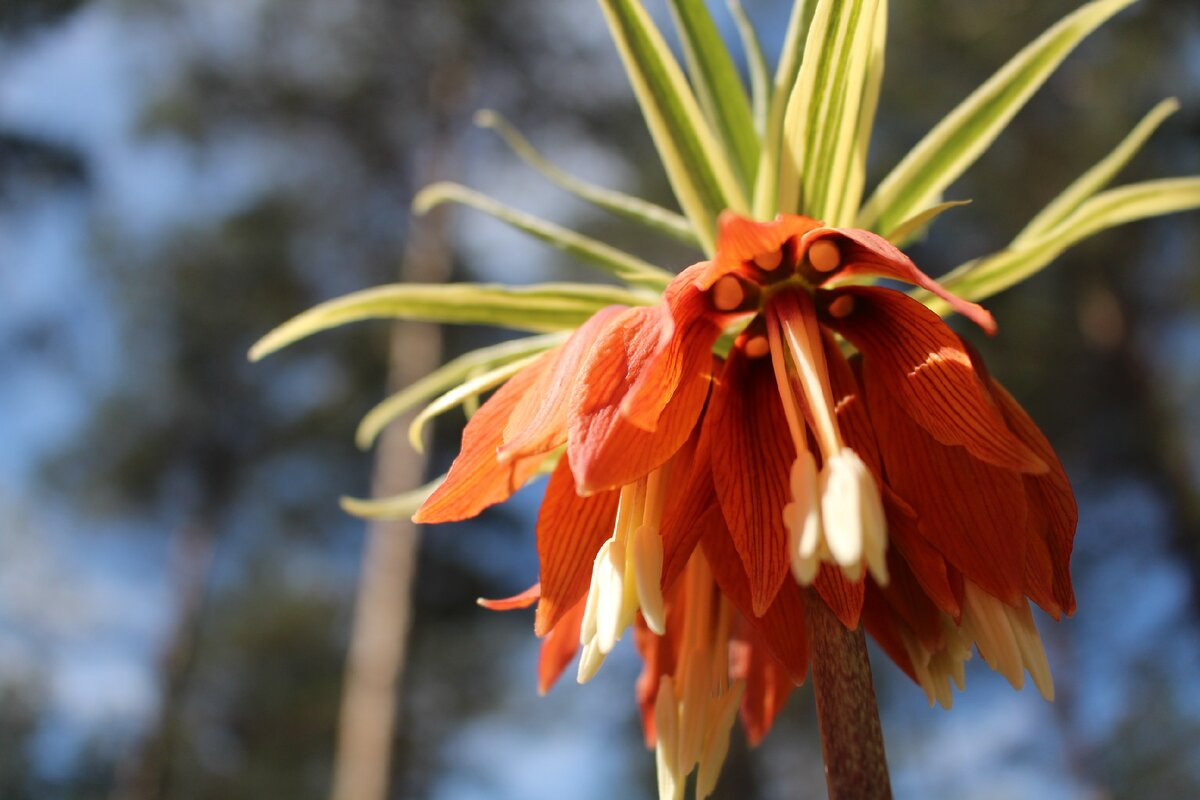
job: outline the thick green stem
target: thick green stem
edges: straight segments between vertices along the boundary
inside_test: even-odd
[[[863,630],[848,631],[814,590],[805,590],[806,625],[812,657],[812,683],[821,738],[828,793],[831,800],[886,800],[892,796],[877,706]]]

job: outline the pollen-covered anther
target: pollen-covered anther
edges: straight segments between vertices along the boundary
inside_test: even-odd
[[[788,530],[788,550],[791,568],[795,580],[802,585],[809,585],[815,580],[821,561],[830,559],[830,554],[824,542],[822,531],[820,508],[819,479],[814,457],[810,451],[805,450],[796,457],[791,470],[790,483],[792,499],[783,509],[783,521]]]
[[[820,272],[830,272],[838,268],[842,262],[840,250],[834,242],[828,239],[820,239],[809,247],[807,253],[808,259],[814,269]]]
[[[765,271],[769,272],[778,268],[782,261],[782,249],[769,252],[761,253],[754,256],[753,260],[754,264]]]
[[[756,336],[747,340],[743,346],[743,350],[748,357],[754,359],[765,357],[770,352],[769,343],[765,336]]]
[[[713,305],[718,311],[732,311],[738,309],[746,299],[746,292],[740,280],[731,275],[724,275],[711,287],[711,297]]]
[[[844,319],[854,312],[855,304],[855,300],[853,296],[844,294],[832,300],[828,307],[828,313],[835,318],[840,319]]]
[[[877,583],[885,586],[888,581],[886,558],[887,528],[880,492],[873,475],[858,455],[850,447],[844,447],[828,460],[821,471],[821,514],[825,539],[833,560],[852,581],[860,578],[864,564]]]
[[[580,631],[580,641],[584,654],[580,661],[577,679],[582,684],[591,679],[640,610],[649,628],[661,636],[665,631],[664,602],[660,585],[663,554],[660,530],[665,494],[665,471],[660,468],[636,483],[622,487],[613,534],[600,548],[595,559]]]

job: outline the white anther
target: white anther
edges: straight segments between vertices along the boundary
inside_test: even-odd
[[[821,512],[824,535],[833,559],[851,580],[860,579],[864,562],[878,584],[886,585],[888,578],[886,562],[886,520],[878,487],[872,474],[858,455],[851,448],[845,447],[825,463],[821,475]]]
[[[810,585],[815,579],[823,556],[827,556],[821,529],[821,510],[818,475],[813,454],[806,449],[798,455],[791,468],[790,481],[792,501],[786,505],[783,511],[784,522],[788,530],[788,549],[793,576],[800,585]]]

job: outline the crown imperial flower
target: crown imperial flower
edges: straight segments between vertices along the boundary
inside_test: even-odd
[[[418,212],[449,201],[475,207],[615,275],[626,287],[573,284],[379,287],[320,305],[269,334],[251,352],[255,358],[325,327],[377,315],[503,325],[542,334],[465,354],[372,410],[359,430],[363,444],[408,407],[429,400],[409,431],[415,445],[427,419],[496,391],[469,418],[459,454],[442,482],[399,497],[347,504],[364,515],[413,516],[423,524],[465,519],[505,500],[542,471],[551,471],[536,525],[540,581],[517,596],[479,602],[494,611],[536,607],[534,631],[542,639],[537,688],[547,692],[578,654],[577,679],[587,682],[629,629],[645,665],[636,690],[647,745],[655,749],[661,798],[680,798],[693,770],[698,798],[714,790],[736,715],[753,745],[767,733],[791,690],[812,675],[831,796],[884,797],[890,793],[862,631],[868,632],[930,700],[948,708],[974,649],[1017,689],[1028,675],[1047,699],[1054,688],[1029,601],[1057,620],[1076,609],[1069,565],[1078,513],[1070,483],[1047,438],[941,315],[956,311],[991,336],[997,322],[976,302],[1019,282],[1089,235],[1135,219],[1200,207],[1200,177],[1176,178],[1105,188],[1178,103],[1164,99],[1116,148],[1038,213],[1008,246],[932,280],[899,247],[956,204],[941,199],[1078,42],[1133,0],[1091,0],[1026,47],[933,128],[863,201],[866,156],[882,76],[887,24],[886,0],[795,3],[773,81],[749,19],[733,0],[753,81],[748,93],[704,3],[670,2],[687,58],[687,75],[639,0],[599,0],[683,214],[578,179],[551,165],[494,112],[478,117],[546,178],[589,202],[701,249],[707,258],[677,274],[454,184],[434,184],[417,195]],[[907,293],[875,281],[912,286]]]

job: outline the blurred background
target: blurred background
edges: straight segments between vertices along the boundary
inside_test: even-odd
[[[213,0],[1,0],[0,14],[0,798],[323,798],[332,784],[344,666],[358,606],[374,609],[364,642],[408,642],[393,656],[402,677],[393,704],[383,682],[373,690],[399,713],[393,732],[382,726],[395,799],[653,797],[653,756],[642,748],[631,689],[639,664],[627,644],[587,688],[566,679],[545,698],[536,697],[531,613],[486,613],[472,600],[520,591],[537,576],[532,526],[540,484],[473,522],[419,532],[378,529],[363,571],[366,526],[338,510],[337,497],[412,486],[444,470],[459,439],[461,414],[441,419],[427,463],[399,442],[376,460],[352,446],[356,422],[394,383],[505,332],[364,324],[320,336],[252,366],[245,349],[267,329],[321,299],[404,277],[525,281],[586,275],[580,267],[467,209],[412,219],[410,198],[428,180],[456,179],[678,269],[693,256],[612,221],[542,182],[470,118],[480,107],[501,110],[555,161],[588,178],[668,203],[668,190],[596,5],[588,0]],[[1131,225],[1085,242],[1043,274],[991,301],[1003,333],[977,345],[1060,450],[1080,496],[1081,518],[1073,563],[1080,611],[1061,625],[1040,618],[1060,699],[1015,692],[976,657],[952,712],[927,708],[923,694],[877,653],[873,659],[898,797],[1200,798],[1200,218],[1195,213]],[[1174,93],[1184,104],[1125,174],[1127,180],[1200,173],[1200,9],[1193,0],[1149,0],[1125,12],[1087,40],[949,197],[976,200],[942,218],[912,254],[933,275],[1007,242],[1046,201],[1117,142],[1157,100]],[[894,3],[872,175],[879,178],[935,121],[1023,45],[1078,4],[1076,0],[923,0]],[[744,798],[824,796],[810,694],[801,688],[757,751],[735,744],[718,796]],[[770,54],[778,50],[788,3],[746,0]]]

